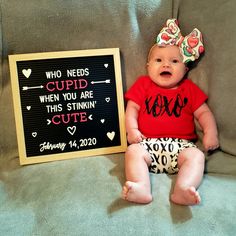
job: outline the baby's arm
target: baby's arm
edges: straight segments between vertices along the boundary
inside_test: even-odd
[[[144,137],[141,133],[138,128],[138,117],[140,106],[134,102],[130,100],[129,100],[127,104],[125,119],[126,125],[127,137],[129,144],[141,142]]]
[[[205,103],[199,107],[194,113],[195,118],[196,118],[200,125],[203,130],[203,135],[204,133],[203,140],[203,144],[204,148],[206,151],[213,150],[219,147],[219,143],[218,136],[217,128],[216,124],[215,119],[207,104]]]

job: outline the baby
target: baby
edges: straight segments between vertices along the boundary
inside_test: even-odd
[[[177,204],[184,205],[192,205],[199,204],[201,200],[200,196],[197,190],[202,180],[204,171],[205,159],[204,153],[198,149],[194,142],[197,138],[195,131],[194,118],[198,121],[203,131],[203,144],[205,151],[213,150],[219,147],[218,134],[215,120],[213,115],[206,103],[207,97],[201,89],[185,76],[188,70],[187,63],[196,60],[204,50],[201,33],[198,29],[194,29],[190,35],[183,37],[180,32],[176,19],[168,19],[166,24],[157,37],[157,42],[150,50],[148,57],[147,69],[148,75],[140,77],[129,90],[125,96],[128,101],[126,111],[126,123],[127,137],[129,145],[125,154],[125,163],[126,181],[123,187],[122,198],[129,201],[139,203],[148,203],[152,201],[149,171],[155,173],[165,173],[172,174],[177,173],[177,177],[173,192],[171,195],[171,201]]]

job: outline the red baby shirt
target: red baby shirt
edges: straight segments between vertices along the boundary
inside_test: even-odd
[[[196,138],[194,119],[194,112],[207,100],[207,96],[198,86],[188,79],[183,79],[177,89],[165,89],[160,87],[156,84],[147,76],[141,76],[128,91],[125,95],[125,99],[133,101],[140,106],[138,121],[139,129],[144,136],[152,138],[168,137],[177,138],[181,138],[190,140]]]

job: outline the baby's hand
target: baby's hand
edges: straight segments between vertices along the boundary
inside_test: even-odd
[[[127,139],[129,144],[137,143],[141,142],[143,138],[145,138],[145,136],[143,136],[141,132],[137,129],[131,129],[127,134]]]
[[[203,140],[203,144],[205,151],[212,151],[218,148],[219,146],[219,141],[217,135],[213,135],[206,133],[205,135],[204,133]]]

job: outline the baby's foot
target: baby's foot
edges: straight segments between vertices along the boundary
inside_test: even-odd
[[[195,187],[191,187],[184,189],[180,189],[179,191],[175,191],[171,196],[171,199],[174,203],[182,205],[196,205],[200,203],[201,201],[200,195],[199,195],[198,191],[196,191]]]
[[[122,193],[122,197],[125,201],[126,200],[137,203],[150,203],[152,200],[152,196],[149,192],[149,191],[146,186],[140,183],[130,182],[132,181],[127,181],[123,187]]]

